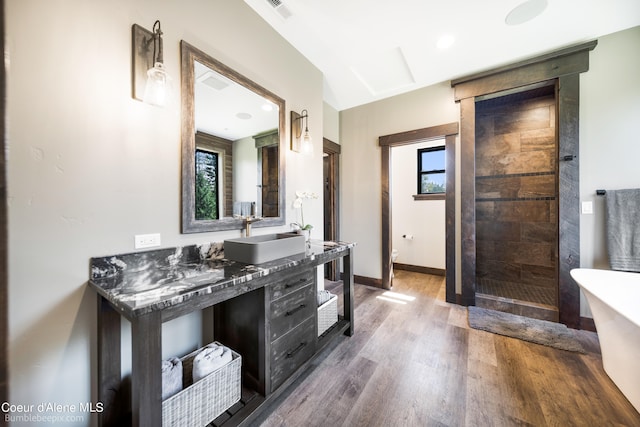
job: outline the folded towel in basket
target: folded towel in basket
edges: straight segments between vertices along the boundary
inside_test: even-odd
[[[174,357],[162,362],[162,401],[168,398],[182,390],[183,382],[183,372],[182,363],[179,358]]]
[[[331,299],[333,295],[329,291],[325,290],[319,290],[317,293],[317,305],[320,306]]]
[[[193,361],[193,381],[194,383],[205,377],[217,369],[232,361],[232,354],[230,349],[224,346],[212,343],[202,349],[195,357]]]

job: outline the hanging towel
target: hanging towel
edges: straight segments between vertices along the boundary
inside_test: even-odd
[[[607,243],[611,268],[614,270],[640,272],[640,189],[626,189],[624,190],[608,190],[606,194],[606,207]]]
[[[233,215],[239,215],[244,217],[248,216],[252,214],[252,202],[241,201],[237,201],[233,203]]]
[[[180,359],[175,357],[162,361],[162,401],[172,396],[182,390],[183,380],[183,374],[182,363]]]
[[[202,349],[195,357],[193,361],[193,383],[205,377],[217,369],[228,363],[232,360],[232,354],[229,348],[215,343],[211,343]]]

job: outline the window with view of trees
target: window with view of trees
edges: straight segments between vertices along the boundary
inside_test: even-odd
[[[445,146],[439,146],[437,147],[424,148],[418,150],[418,194],[433,194],[444,193],[446,184],[445,175]]]
[[[213,220],[219,218],[218,201],[218,190],[219,186],[218,173],[218,154],[213,152],[197,149],[195,155],[195,172],[196,176],[195,189],[195,220]]]

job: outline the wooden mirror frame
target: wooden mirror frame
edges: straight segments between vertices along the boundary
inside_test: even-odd
[[[182,154],[181,166],[182,170],[182,195],[181,202],[182,206],[181,225],[182,233],[192,233],[242,229],[245,221],[239,218],[225,218],[214,220],[195,220],[195,103],[194,88],[195,78],[194,61],[198,61],[204,65],[270,101],[279,108],[278,120],[279,144],[279,171],[278,205],[279,217],[267,217],[256,223],[252,227],[264,227],[285,225],[285,168],[286,154],[285,119],[285,101],[281,98],[205,53],[182,40],[181,45],[181,90],[182,124],[181,128]]]

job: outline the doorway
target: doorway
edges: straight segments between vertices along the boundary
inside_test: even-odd
[[[456,159],[456,148],[455,144],[459,129],[458,122],[443,125],[413,130],[379,137],[379,145],[381,149],[381,198],[382,202],[381,219],[381,233],[382,247],[381,253],[382,279],[381,288],[386,289],[391,289],[392,283],[392,244],[391,240],[392,232],[392,214],[391,203],[392,199],[391,178],[392,169],[391,154],[391,147],[412,144],[422,141],[445,139],[445,167],[446,173],[445,208],[446,224],[445,249],[446,302],[457,303],[456,290],[456,260],[455,227]]]
[[[391,218],[392,266],[395,274],[399,269],[428,274],[444,276],[446,258],[445,253],[446,225],[445,176],[445,141],[442,137],[427,141],[416,141],[412,144],[393,147],[391,151],[392,173],[390,190],[393,197]]]
[[[278,216],[279,212],[279,149],[278,145],[265,146],[261,148],[261,167],[261,180],[262,178],[261,196],[262,216],[267,217],[273,217]]]
[[[339,162],[341,147],[336,143],[324,138],[323,141],[323,171],[324,229],[324,241],[339,241]],[[337,260],[324,264],[324,277],[329,280],[334,281],[340,280],[339,270]]]

